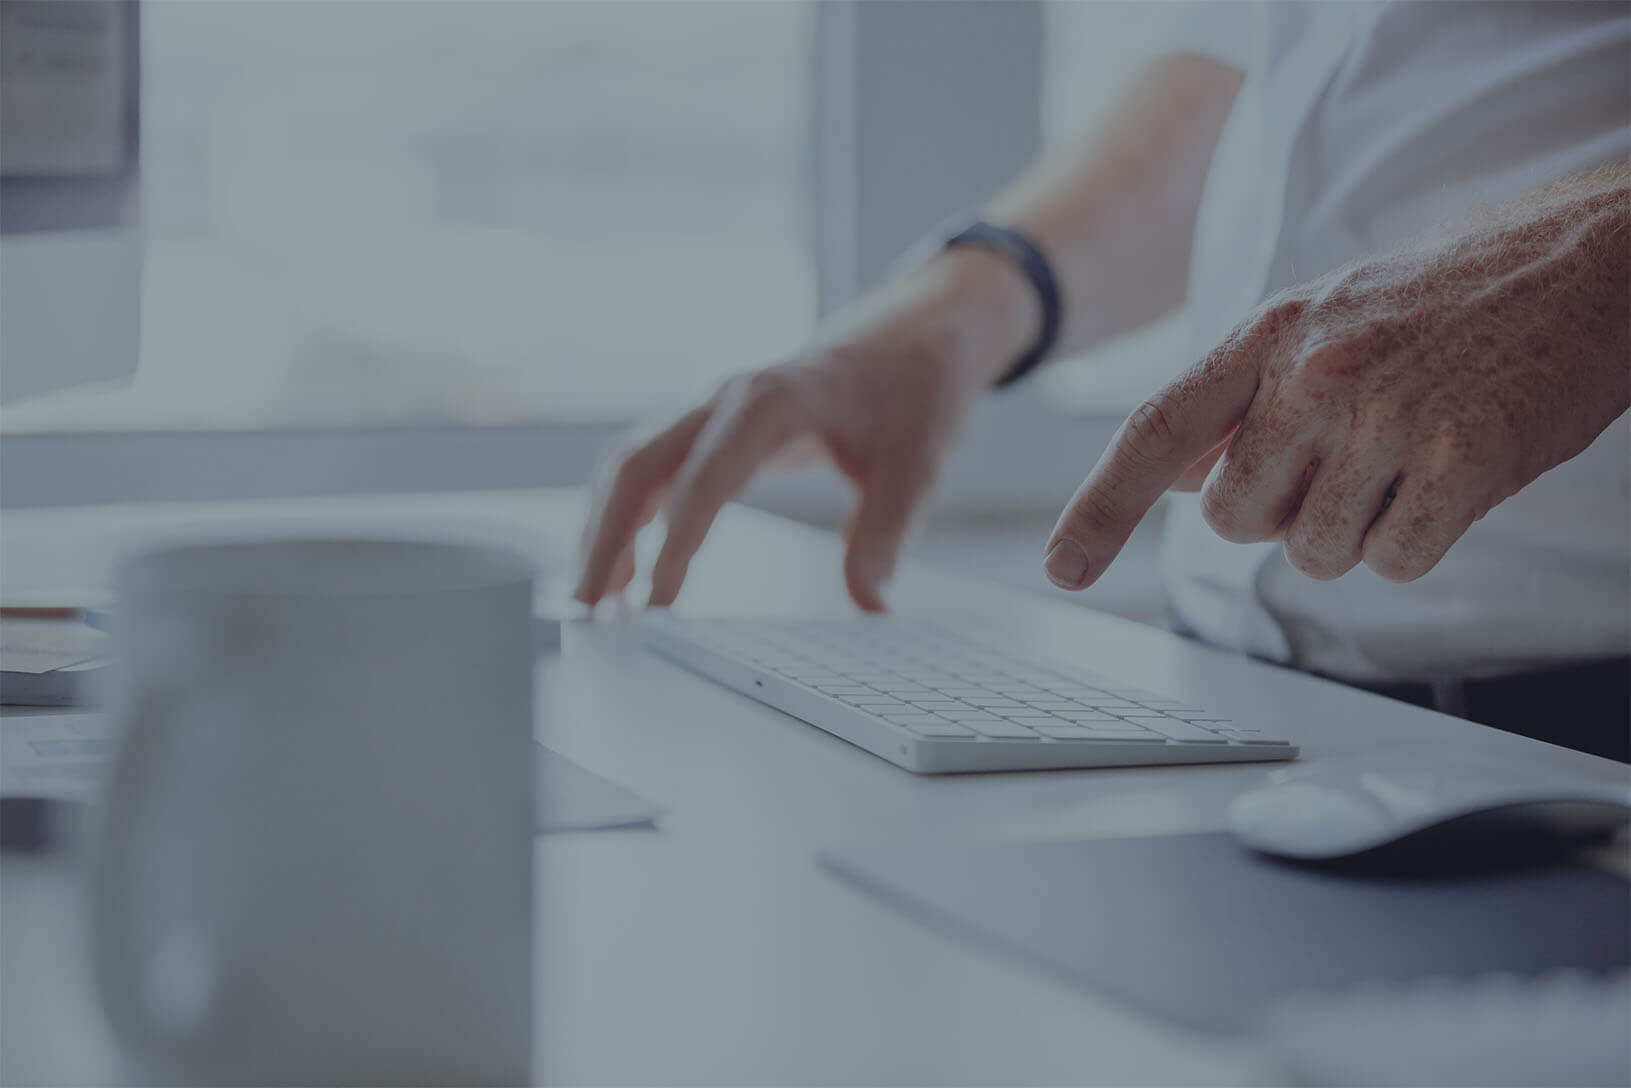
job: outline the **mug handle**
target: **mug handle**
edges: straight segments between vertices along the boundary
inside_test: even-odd
[[[152,947],[140,947],[129,914],[140,899],[137,890],[143,877],[133,845],[153,824],[148,807],[159,794],[154,777],[156,754],[162,744],[162,722],[180,709],[181,701],[171,691],[143,694],[123,716],[122,736],[104,788],[93,852],[89,911],[93,975],[103,1011],[118,1037],[145,1050],[181,1051],[202,1035],[207,1026],[212,1004],[213,966],[186,929],[159,932]]]

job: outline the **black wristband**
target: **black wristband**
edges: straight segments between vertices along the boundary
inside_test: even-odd
[[[1038,335],[1031,345],[995,384],[994,388],[1004,388],[1018,381],[1033,369],[1051,352],[1057,340],[1061,323],[1061,297],[1050,264],[1038,246],[1021,231],[994,226],[980,218],[946,238],[944,246],[974,245],[1000,252],[1012,258],[1035,292],[1041,308],[1041,320]]]

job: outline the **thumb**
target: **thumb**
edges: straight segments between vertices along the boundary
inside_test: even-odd
[[[899,553],[916,510],[928,486],[929,474],[914,463],[910,465],[893,464],[882,469],[864,483],[857,507],[848,529],[844,573],[850,595],[864,611],[885,611],[883,591],[894,572]]]

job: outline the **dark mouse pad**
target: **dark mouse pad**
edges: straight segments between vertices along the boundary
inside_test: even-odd
[[[1151,1013],[1201,1031],[1228,1033],[1247,1031],[1267,1008],[1300,992],[1346,988],[1370,980],[1400,981],[1432,975],[1467,976],[1496,971],[1531,973],[1566,967],[1608,971],[1631,963],[1631,896],[1626,879],[1562,855],[1527,856],[1504,865],[1425,866],[1419,858],[1400,868],[1378,864],[1306,866],[1280,862],[1246,849],[1226,832],[1177,836],[833,851],[823,859],[836,872],[905,911],[1009,950]]]

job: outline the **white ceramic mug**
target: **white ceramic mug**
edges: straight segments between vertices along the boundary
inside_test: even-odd
[[[400,541],[280,541],[180,545],[134,558],[119,574],[114,695],[122,740],[104,799],[92,885],[92,938],[99,996],[137,1079],[164,1083],[391,1084],[524,1082],[530,1076],[532,969],[532,567],[509,553],[470,545]]]

